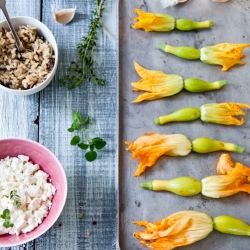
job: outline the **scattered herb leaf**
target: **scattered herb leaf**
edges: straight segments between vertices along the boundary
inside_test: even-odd
[[[84,150],[87,150],[89,146],[89,145],[82,142],[78,144],[78,147]]]
[[[102,16],[102,13],[104,9],[103,7],[105,0],[96,0],[96,6],[95,11],[92,12],[92,16],[91,21],[89,28],[88,34],[82,38],[82,42],[77,46],[78,52],[78,57],[76,61],[71,62],[67,69],[67,74],[63,78],[59,79],[59,84],[67,84],[68,91],[76,87],[80,87],[86,78],[87,79],[99,85],[105,85],[105,80],[97,77],[94,73],[93,65],[94,61],[94,49],[96,45],[97,33],[98,28],[102,26],[100,20]]]
[[[10,193],[10,199],[14,201],[13,205],[19,208],[21,206],[20,197],[21,196],[17,195],[17,190],[12,190]]]
[[[10,222],[10,213],[9,209],[5,209],[3,212],[3,215],[2,213],[1,218],[5,220],[3,224],[4,227],[6,228],[13,227],[14,225],[14,224]]]
[[[81,138],[78,136],[74,136],[71,140],[70,144],[73,145],[78,145],[76,144],[80,143]]]
[[[101,149],[104,147],[105,147],[106,143],[102,138],[96,137],[97,138],[93,138],[92,141],[96,149],[100,150]]]
[[[72,116],[73,122],[71,126],[68,130],[70,132],[78,131],[82,133],[84,138],[82,141],[80,136],[76,135],[71,139],[70,144],[72,145],[76,145],[83,150],[85,150],[89,149],[91,151],[88,151],[85,155],[86,160],[92,162],[90,161],[94,161],[97,157],[97,153],[95,149],[99,150],[105,147],[106,143],[102,138],[98,137],[96,137],[92,139],[87,136],[87,133],[94,130],[85,128],[82,126],[90,125],[91,123],[90,117],[87,117],[84,121],[82,118],[81,114],[74,110],[72,112]]]
[[[94,161],[97,157],[97,153],[94,151],[90,151],[86,153],[85,156],[86,160],[88,160],[90,162]]]

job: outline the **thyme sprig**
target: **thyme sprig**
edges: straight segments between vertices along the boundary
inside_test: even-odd
[[[81,43],[77,45],[78,53],[78,57],[76,61],[72,61],[67,69],[67,75],[66,75],[58,81],[61,84],[66,84],[69,91],[70,90],[76,87],[80,87],[86,78],[90,81],[99,85],[105,85],[105,80],[96,76],[93,69],[94,57],[94,50],[96,45],[97,33],[98,28],[102,26],[100,20],[102,16],[102,13],[104,9],[103,7],[105,0],[96,0],[96,6],[95,11],[92,12],[92,17],[87,36],[83,37]]]

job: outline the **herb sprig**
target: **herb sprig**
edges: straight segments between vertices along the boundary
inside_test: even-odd
[[[97,157],[97,153],[95,149],[99,150],[105,147],[106,143],[102,138],[98,137],[92,138],[92,139],[87,136],[87,133],[93,131],[93,129],[87,129],[82,126],[86,125],[90,125],[91,123],[89,116],[84,120],[82,118],[81,114],[73,109],[72,114],[72,116],[73,122],[71,126],[68,130],[69,132],[80,131],[82,134],[84,139],[82,141],[80,136],[78,135],[74,136],[71,140],[70,144],[74,146],[75,145],[76,145],[83,150],[87,150],[89,147],[89,150],[85,155],[86,160],[90,162],[95,160]]]
[[[104,9],[103,7],[105,0],[96,0],[96,6],[95,11],[92,12],[92,17],[87,36],[83,37],[81,43],[77,45],[78,53],[78,57],[76,61],[72,61],[67,69],[67,75],[66,75],[58,81],[61,84],[66,84],[69,91],[70,90],[76,87],[80,87],[86,78],[87,79],[99,85],[105,85],[105,80],[97,77],[94,73],[93,67],[94,57],[94,49],[96,45],[97,33],[98,28],[102,26],[100,20],[102,16],[102,13]]]
[[[10,222],[11,217],[10,216],[10,211],[9,209],[6,209],[3,211],[3,215],[2,213],[1,218],[5,220],[3,224],[4,227],[6,228],[13,227],[14,225],[14,224]]]
[[[10,199],[14,201],[13,204],[15,206],[18,208],[21,206],[20,197],[21,196],[17,195],[17,190],[12,190],[10,193]]]

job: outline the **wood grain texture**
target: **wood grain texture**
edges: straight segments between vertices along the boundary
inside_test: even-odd
[[[59,51],[59,62],[58,69],[53,81],[42,91],[38,94],[26,97],[16,97],[0,92],[0,138],[19,136],[38,141],[52,151],[58,158],[64,167],[68,182],[68,197],[63,211],[58,220],[50,230],[32,243],[17,247],[9,248],[0,248],[2,250],[32,249],[41,250],[81,249],[97,249],[106,250],[118,249],[117,242],[117,172],[117,154],[118,150],[117,139],[118,110],[117,105],[117,60],[118,56],[117,39],[118,32],[117,17],[118,0],[106,0],[103,26],[100,30],[95,53],[96,57],[95,69],[98,75],[104,77],[107,82],[105,86],[98,86],[87,82],[81,87],[69,92],[65,86],[58,85],[58,79],[64,75],[69,62],[75,59],[77,54],[76,47],[83,36],[87,34],[91,13],[95,7],[95,1],[91,0],[83,1],[43,0],[41,12],[43,21],[53,33],[58,43]],[[85,116],[89,115],[92,119],[95,130],[90,136],[100,136],[107,141],[106,147],[98,153],[98,159],[91,163],[85,162],[84,153],[80,149],[72,147],[69,143],[72,136],[66,129],[72,124],[71,115],[73,109],[80,111]],[[8,2],[9,15],[27,15],[39,19],[40,13],[40,0],[23,0],[18,2]],[[52,17],[54,11],[65,8],[69,8],[77,6],[76,15],[72,22],[66,25],[62,25],[55,22]],[[39,116],[39,127],[32,122]],[[78,214],[83,214],[83,218],[79,219]],[[94,220],[97,225],[92,225]],[[87,235],[88,231],[92,234]]]
[[[52,31],[58,43],[60,60],[58,71],[53,81],[40,95],[40,115],[39,142],[49,148],[61,161],[65,169],[69,185],[68,196],[64,210],[57,223],[43,236],[36,240],[36,249],[81,249],[115,249],[116,237],[116,185],[115,176],[116,170],[117,132],[116,128],[117,120],[117,76],[116,69],[117,63],[116,58],[117,54],[116,45],[103,29],[100,29],[95,55],[96,61],[95,69],[98,75],[103,76],[107,81],[106,86],[99,86],[86,82],[79,88],[69,91],[65,87],[58,84],[58,79],[64,75],[67,67],[76,57],[76,47],[83,36],[87,34],[90,21],[90,15],[95,6],[95,1],[54,1],[44,0],[43,5],[43,21]],[[71,114],[74,109],[82,113],[85,118],[88,114],[92,119],[95,130],[91,136],[99,136],[106,139],[107,145],[98,155],[98,159],[91,163],[86,162],[83,152],[76,147],[70,146],[69,142],[73,135],[67,132],[72,122]],[[74,7],[78,8],[73,22],[63,25],[56,23],[52,18],[53,12],[60,9]],[[107,1],[106,11],[110,13],[116,12],[116,6],[115,1]],[[83,219],[78,218],[79,213],[83,213]],[[92,232],[89,237],[86,232]],[[93,225],[94,220],[97,224]]]
[[[7,93],[0,91],[0,138],[17,137],[30,139],[36,141],[38,140],[38,126],[34,122],[37,118],[39,114],[39,94],[28,96],[19,96],[11,95]],[[6,0],[6,7],[8,11],[10,17],[19,16],[29,16],[38,19],[40,18],[40,0],[34,0],[10,1]],[[29,250],[34,249],[34,242],[29,242],[29,243],[16,247],[11,248],[14,250],[24,249]],[[5,19],[1,11],[0,16],[1,21]],[[10,248],[0,248],[1,250]]]
[[[19,137],[31,139],[37,141],[38,137],[38,126],[34,122],[38,115],[38,94],[33,95],[24,97],[20,96],[11,95],[0,90],[0,138],[15,137]],[[20,1],[6,1],[6,7],[9,13],[9,17],[20,16],[29,16],[38,19],[40,18],[40,0],[31,1],[29,0],[24,0]],[[1,11],[0,16],[0,21],[5,19]]]

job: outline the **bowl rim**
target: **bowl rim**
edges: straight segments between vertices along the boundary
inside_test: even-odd
[[[37,87],[25,90],[10,89],[4,86],[0,85],[0,89],[11,94],[20,95],[22,96],[27,95],[34,94],[40,91],[46,87],[52,80],[56,72],[58,64],[58,60],[59,56],[58,51],[58,45],[56,40],[53,34],[49,28],[41,21],[35,18],[27,16],[15,16],[10,18],[11,20],[15,20],[28,19],[32,20],[36,22],[39,22],[43,27],[50,35],[55,44],[55,48],[53,47],[55,58],[55,63],[52,71],[50,73],[52,74],[48,77],[51,77],[51,79],[47,84],[46,81],[49,78],[47,78],[41,83],[37,86]],[[7,22],[5,18],[4,20],[0,21],[0,27],[3,23],[7,23]],[[39,28],[35,26],[35,25],[33,26],[37,28]]]
[[[65,205],[68,192],[68,186],[66,174],[62,165],[56,156],[47,148],[41,144],[37,142],[30,139],[15,137],[9,137],[11,138],[6,138],[0,139],[0,143],[4,141],[14,141],[12,140],[19,141],[25,141],[36,145],[40,147],[44,150],[48,152],[54,158],[62,172],[65,184],[65,191],[66,191],[63,197],[60,198],[63,199],[62,205],[59,211],[58,212],[57,216],[54,216],[51,220],[51,221],[50,225],[35,236],[21,240],[20,241],[20,242],[9,245],[1,243],[1,240],[0,243],[0,247],[9,247],[16,246],[27,243],[39,237],[49,230],[55,223],[61,214],[63,210]],[[13,236],[17,236],[15,235],[9,235],[10,237]],[[36,227],[39,227],[40,223],[39,225]],[[45,216],[44,220],[46,218]],[[1,234],[0,236],[1,238]]]

